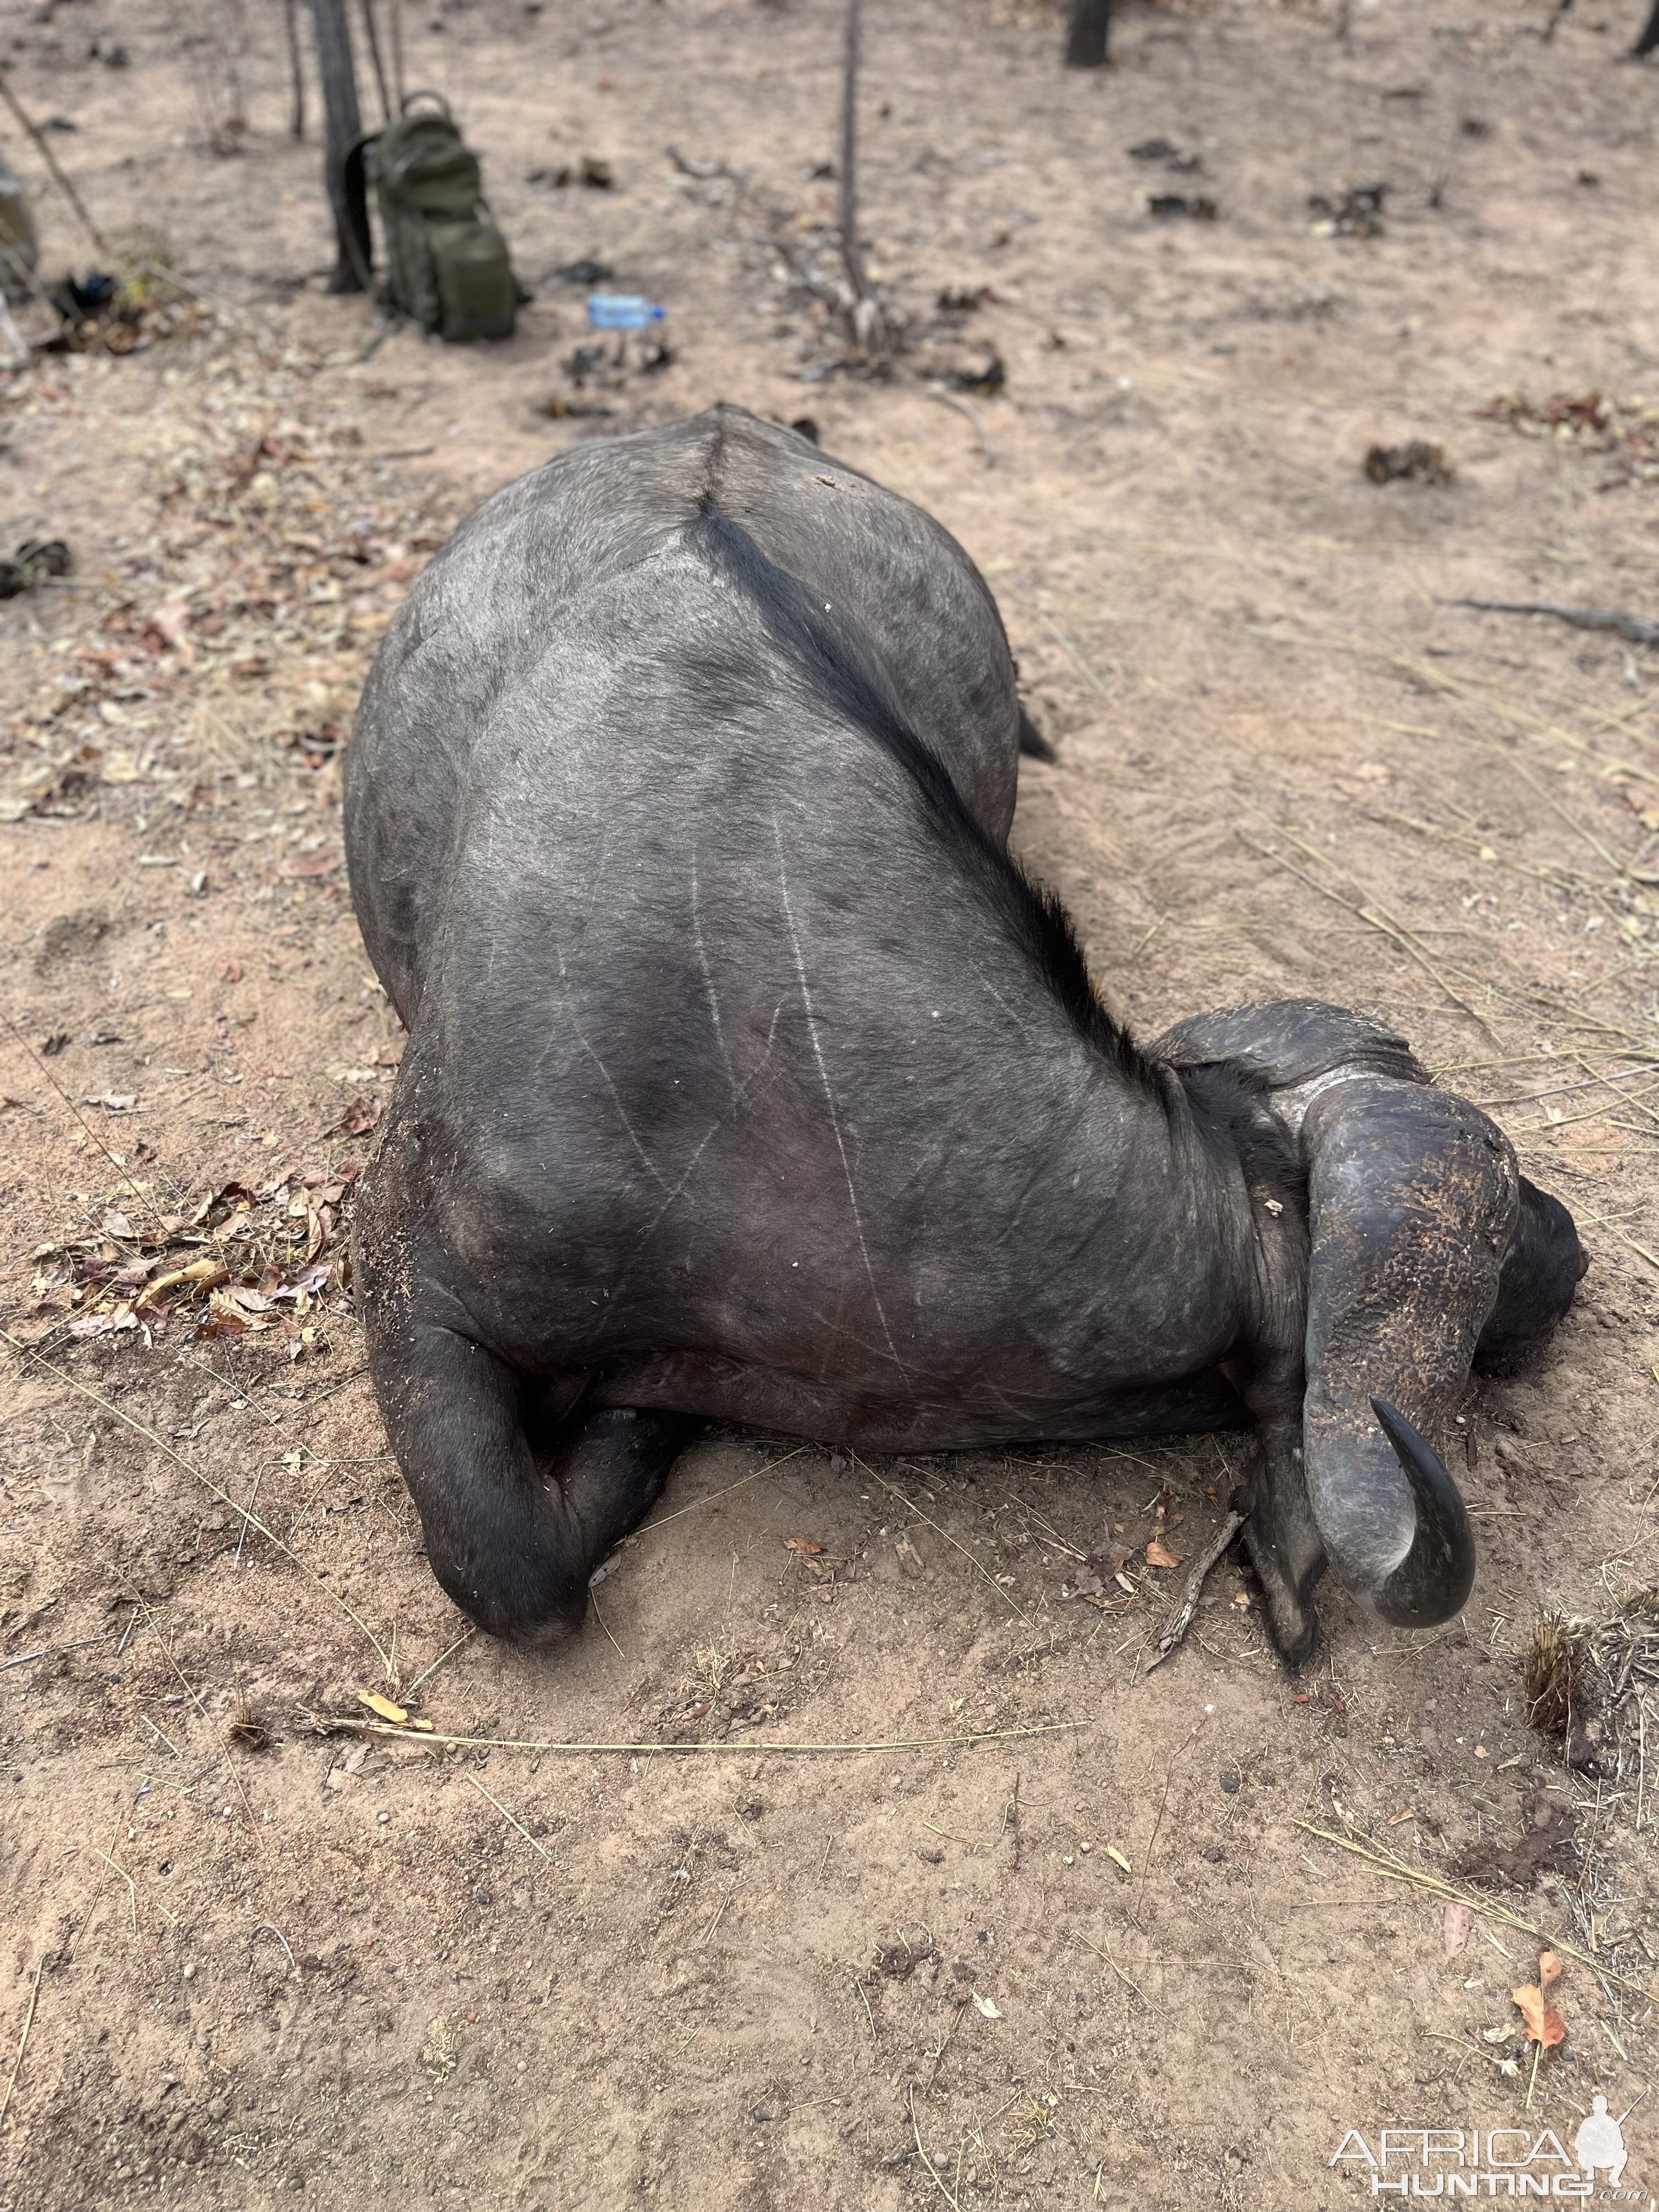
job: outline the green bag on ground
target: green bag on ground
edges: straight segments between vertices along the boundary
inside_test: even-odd
[[[465,144],[446,103],[434,93],[410,94],[398,118],[356,143],[347,161],[363,162],[380,210],[386,266],[379,295],[386,307],[451,342],[507,337],[514,329],[519,295],[506,241],[483,198],[479,159]],[[416,101],[434,101],[436,108],[410,112]]]

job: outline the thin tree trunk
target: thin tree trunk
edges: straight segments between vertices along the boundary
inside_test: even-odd
[[[306,119],[305,87],[297,13],[297,0],[284,0],[284,15],[292,82],[291,134],[296,140],[303,140]]]
[[[1108,62],[1108,45],[1111,15],[1111,0],[1073,0],[1065,56],[1066,66],[1076,68],[1098,68]]]
[[[1632,52],[1633,58],[1644,58],[1659,49],[1659,0],[1655,0],[1655,4],[1646,26]]]
[[[378,89],[382,122],[389,121],[392,113],[386,71],[383,64],[374,11],[374,0],[362,0],[362,9],[366,35]]]
[[[345,167],[346,154],[362,131],[345,0],[311,0],[325,117],[325,167],[326,186],[335,220],[337,259],[327,289],[334,294],[363,291],[372,258],[366,192],[361,175],[349,181]]]
[[[396,113],[402,114],[405,94],[403,29],[403,0],[389,0],[392,88]]]
[[[895,334],[864,264],[858,238],[857,110],[861,31],[861,0],[848,0],[845,33],[840,170],[840,216],[842,256],[852,303],[847,318],[853,353],[871,362],[881,362],[891,350]]]
[[[89,214],[76,189],[64,172],[41,131],[24,109],[5,77],[0,75],[0,96],[35,146],[54,180],[74,210],[98,253],[106,261],[111,258],[110,248]]]
[[[246,131],[247,118],[240,64],[248,43],[243,0],[227,0],[225,62],[230,109],[225,127],[227,131],[239,133]]]
[[[839,216],[843,258],[849,284],[857,302],[870,297],[870,286],[858,244],[857,140],[857,93],[861,29],[861,0],[847,0],[843,69],[843,88],[840,156]]]

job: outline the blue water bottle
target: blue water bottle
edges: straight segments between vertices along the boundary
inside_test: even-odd
[[[586,310],[590,325],[596,330],[629,331],[644,329],[665,319],[665,308],[641,296],[595,293],[587,299]]]

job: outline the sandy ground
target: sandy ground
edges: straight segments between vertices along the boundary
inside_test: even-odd
[[[1654,611],[1659,509],[1641,405],[1659,403],[1653,74],[1613,64],[1637,22],[1589,0],[1543,45],[1544,7],[1360,2],[1346,42],[1314,16],[1131,14],[1104,76],[1064,76],[1052,16],[980,0],[883,0],[869,10],[866,230],[914,343],[890,381],[855,379],[780,253],[825,245],[838,11],[686,0],[410,10],[407,76],[454,99],[535,299],[508,344],[449,351],[329,296],[317,149],[289,139],[277,9],[64,3],[4,11],[9,78],[117,242],[141,226],[208,305],[137,352],[41,357],[0,397],[3,529],[70,540],[77,574],[0,608],[3,1435],[1,2203],[524,2207],[1339,2206],[1373,2193],[1348,2130],[1517,2128],[1540,2173],[1601,2092],[1616,2116],[1646,2090],[1655,2057],[1654,1699],[1638,1669],[1588,1772],[1526,1723],[1520,1655],[1543,1607],[1605,1623],[1658,1579],[1655,1184],[1659,737],[1654,661],[1613,638],[1447,605],[1477,596]],[[1307,993],[1379,1012],[1511,1130],[1527,1169],[1576,1210],[1594,1267],[1543,1369],[1470,1395],[1460,1471],[1482,1548],[1467,1613],[1432,1635],[1382,1632],[1327,1586],[1316,1666],[1287,1677],[1230,1561],[1182,1651],[1146,1671],[1176,1574],[1146,1564],[1150,1540],[1190,1558],[1224,1512],[1238,1440],[868,1465],[785,1440],[716,1435],[681,1462],[650,1528],[617,1554],[580,1640],[544,1661],[475,1640],[431,1580],[373,1407],[341,1266],[342,1219],[398,1048],[356,933],[339,866],[338,750],[378,632],[422,559],[483,492],[569,445],[720,398],[819,423],[824,444],[939,514],[992,579],[1057,764],[1026,766],[1014,843],[1074,908],[1103,991],[1140,1030],[1242,998]],[[584,255],[669,305],[672,363],[605,390],[575,383]],[[1566,2041],[1534,2064],[1510,1990],[1536,1975],[1534,1930],[1556,1942]],[[50,274],[94,259],[15,131],[5,147],[39,193]],[[1418,437],[1444,447],[1452,483],[1368,481],[1367,447]],[[1322,234],[1308,201],[1389,182],[1381,236]],[[1623,410],[1588,436],[1482,410],[1595,393]],[[1659,2104],[1632,2115],[1626,2202],[1659,2188]],[[996,353],[1007,380],[965,414],[934,386]],[[386,1697],[429,1730],[319,1733]],[[528,179],[589,155],[613,165],[609,191]],[[1152,218],[1149,191],[1210,197],[1216,220]],[[1153,136],[1201,155],[1201,173],[1129,158]],[[1082,1555],[1116,1550],[1126,1572],[1079,1595]],[[1442,1882],[1479,1908],[1460,1935]]]

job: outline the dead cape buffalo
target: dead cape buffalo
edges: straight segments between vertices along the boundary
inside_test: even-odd
[[[1431,1445],[1471,1370],[1524,1358],[1566,1310],[1584,1263],[1570,1216],[1519,1176],[1510,1144],[1476,1108],[1429,1085],[1398,1036],[1340,1009],[1298,1001],[1202,1018],[1138,1046],[1099,1003],[1065,912],[1007,854],[1022,721],[1003,624],[976,568],[927,515],[793,435],[731,408],[569,454],[496,494],[451,538],[408,597],[368,679],[347,760],[346,823],[351,888],[371,959],[410,1034],[392,1105],[356,1207],[356,1273],[377,1397],[442,1586],[490,1632],[544,1643],[581,1621],[592,1566],[646,1512],[699,1419],[732,1420],[881,1453],[1254,1427],[1260,1443],[1241,1504],[1279,1650],[1295,1661],[1314,1644],[1310,1589],[1324,1565],[1390,1623],[1438,1622],[1464,1604],[1474,1570],[1468,1520]]]

